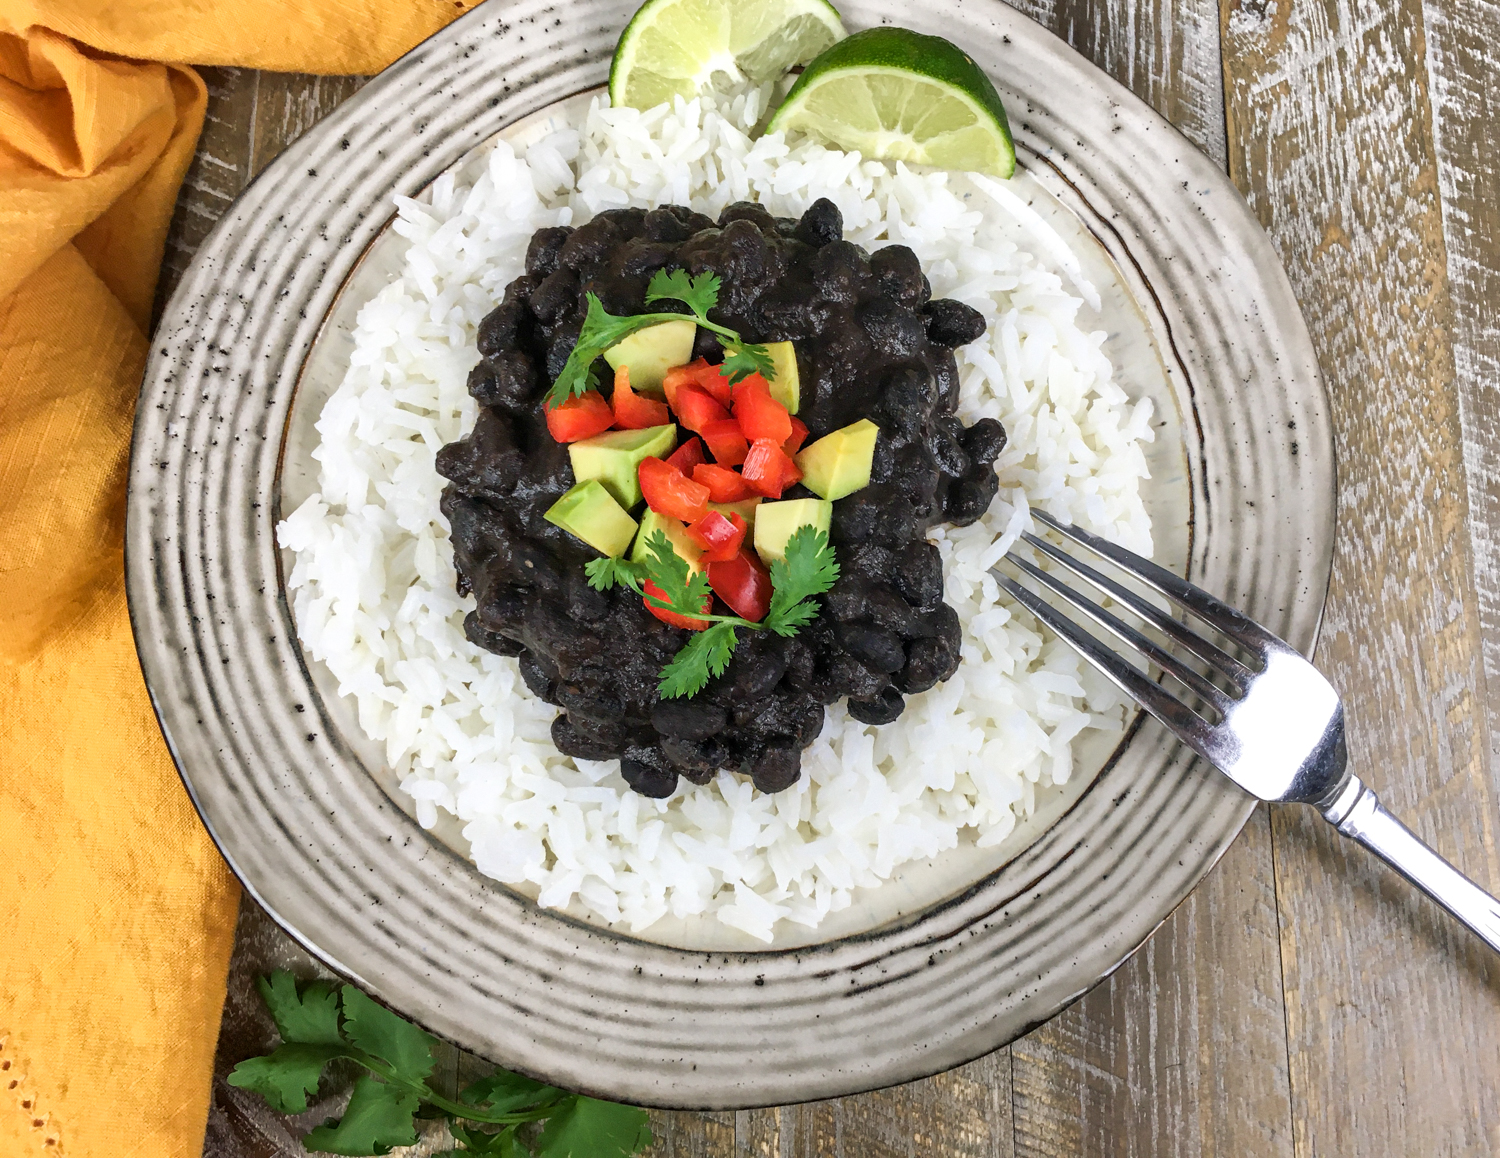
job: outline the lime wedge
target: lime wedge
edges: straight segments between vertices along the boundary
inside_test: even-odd
[[[769,124],[767,131],[798,130],[839,148],[871,157],[1009,177],[1015,169],[1015,153],[1004,108],[991,80],[967,54],[947,40],[895,27],[880,27],[858,32],[834,44],[809,64]]]
[[[721,77],[732,84],[746,79],[759,84],[779,77],[792,67],[810,60],[845,35],[837,11],[825,0],[646,0],[622,33],[612,62],[609,86],[612,105],[648,109],[680,95],[689,99]]]

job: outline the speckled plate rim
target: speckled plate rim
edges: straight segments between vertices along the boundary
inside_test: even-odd
[[[392,192],[411,193],[507,122],[600,81],[630,5],[592,0],[562,8],[492,0],[405,56],[276,160],[215,228],[166,310],[143,385],[131,462],[126,573],[138,648],[156,711],[189,791],[225,856],[258,901],[320,959],[441,1035],[504,1064],[571,1087],[651,1105],[731,1109],[835,1096],[925,1076],[984,1054],[1047,1019],[1110,973],[1171,912],[1234,839],[1253,805],[1182,752],[1150,721],[1068,814],[1011,863],[967,892],[893,929],[783,953],[704,953],[669,949],[557,919],[485,883],[472,868],[426,840],[330,735],[300,656],[276,573],[271,484],[296,371],[347,272],[384,221]],[[883,0],[847,8],[851,28],[892,21],[959,38],[997,80],[1021,137],[1110,228],[1099,240],[1161,306],[1189,406],[1198,411],[1194,570],[1203,581],[1306,651],[1313,645],[1331,560],[1334,468],[1329,417],[1310,343],[1287,282],[1263,233],[1223,175],[1135,97],[1009,8],[948,0],[914,11]],[[1301,453],[1288,448],[1286,423],[1295,422]]]

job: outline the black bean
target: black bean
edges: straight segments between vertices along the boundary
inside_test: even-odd
[[[797,224],[794,236],[803,243],[815,247],[824,247],[843,238],[843,221],[841,212],[833,202],[826,198],[819,198],[805,212]]]
[[[850,715],[860,722],[871,725],[882,725],[890,723],[897,719],[904,711],[905,700],[901,693],[893,687],[888,687],[874,700],[849,700],[847,706]]]
[[[554,720],[551,727],[552,742],[563,755],[579,759],[596,760],[608,760],[618,755],[618,751],[606,743],[587,736],[573,725],[566,713],[560,713]]]
[[[779,792],[796,783],[801,774],[800,753],[794,748],[772,746],[760,753],[751,766],[752,781],[758,790],[769,793]]]
[[[628,206],[626,207],[601,211],[594,220],[608,223],[617,229],[621,238],[627,239],[643,232],[647,210],[641,207]]]
[[[921,539],[908,543],[895,555],[892,574],[896,588],[910,605],[926,611],[934,607],[943,599],[944,578],[940,551],[936,545]]]
[[[547,349],[546,362],[546,374],[549,382],[555,381],[562,371],[576,343],[582,327],[582,318],[576,316],[557,327],[552,340]]]
[[[522,323],[530,318],[529,309],[523,300],[505,302],[498,306],[481,321],[477,334],[477,343],[480,354],[485,357],[493,357],[503,352],[515,349],[519,340]]]
[[[962,438],[962,444],[972,460],[977,464],[988,466],[993,463],[1007,444],[1007,434],[1002,424],[994,418],[981,418],[967,429]]]
[[[686,221],[670,208],[663,207],[652,210],[646,214],[643,221],[642,232],[645,238],[658,242],[680,243],[687,240],[695,230],[691,229]]]
[[[579,272],[590,271],[605,264],[610,251],[621,238],[621,231],[602,213],[589,223],[576,229],[566,240],[559,253],[559,265]]]
[[[836,302],[851,303],[857,300],[860,288],[868,276],[868,266],[862,251],[855,244],[845,241],[833,241],[819,249],[812,263],[814,284],[824,297]],[[830,336],[844,336],[843,331]]]
[[[668,267],[674,262],[678,246],[651,240],[647,238],[637,238],[626,244],[615,261],[614,266],[617,273],[624,277],[634,279],[647,279],[658,270]],[[684,228],[669,214],[664,218],[675,223],[679,229]]]
[[[500,633],[488,630],[480,623],[477,611],[470,611],[464,620],[464,630],[466,638],[473,644],[497,655],[514,657],[520,655],[525,649],[523,644]]]
[[[978,471],[954,484],[949,491],[944,510],[945,517],[957,527],[971,525],[985,514],[998,491],[999,478],[990,467],[981,467]]]
[[[659,748],[630,747],[621,758],[621,774],[634,791],[651,798],[665,798],[671,795],[677,787],[678,775]]]
[[[668,761],[676,768],[696,783],[706,783],[729,756],[727,748],[716,738],[693,740],[678,737],[664,736],[661,740],[661,749]]]
[[[908,247],[901,245],[890,245],[876,251],[871,255],[870,264],[879,293],[909,309],[920,309],[930,297],[930,287],[915,253]]]
[[[902,363],[888,373],[882,383],[881,397],[873,416],[881,425],[908,438],[914,438],[919,434],[931,411],[934,397],[934,392],[931,374],[919,364]]]
[[[721,705],[698,697],[693,698],[662,700],[651,709],[652,725],[664,735],[699,740],[714,736],[724,729],[727,722],[727,714]]]
[[[624,315],[640,312],[644,305],[645,279],[600,272],[583,283],[582,290],[584,294],[591,293],[599,299],[602,306],[611,314]],[[652,304],[651,309],[656,311],[682,312],[674,302],[658,302]],[[586,299],[580,299],[580,310],[586,310]]]
[[[946,414],[932,421],[928,437],[928,445],[935,461],[945,474],[954,477],[966,476],[972,469],[973,462],[962,446],[958,435],[962,433],[962,424],[955,418]]]
[[[741,201],[732,203],[721,212],[718,223],[721,228],[726,228],[733,223],[741,221],[746,222],[755,227],[757,231],[768,233],[775,231],[775,220],[765,208],[755,202]]]
[[[622,697],[595,673],[591,679],[587,676],[578,680],[562,680],[555,685],[554,693],[559,703],[572,715],[585,717],[591,721],[603,723],[617,723],[625,717],[626,705]]]
[[[528,650],[519,657],[519,670],[525,684],[532,693],[546,702],[555,703],[554,682],[542,665],[537,655]]]
[[[573,230],[566,226],[557,226],[538,230],[533,236],[528,246],[525,262],[527,274],[541,279],[556,270],[562,248]]]
[[[573,269],[563,268],[556,270],[543,279],[535,291],[529,297],[528,304],[533,314],[545,325],[550,326],[576,310],[578,305],[579,279]]]
[[[519,351],[503,351],[490,358],[481,360],[470,373],[468,387],[470,395],[483,405],[494,406],[514,412],[521,412],[534,399],[541,385],[540,376],[533,360],[526,354]]]
[[[896,685],[909,695],[927,690],[951,676],[957,667],[958,656],[935,637],[915,639],[909,644],[906,665],[896,678]]]
[[[888,674],[900,671],[906,662],[906,656],[900,639],[894,632],[871,625],[856,623],[839,623],[834,631],[841,645],[859,662],[874,671]]]
[[[862,304],[858,311],[859,320],[876,348],[887,355],[902,357],[913,355],[921,349],[924,335],[921,319],[897,303],[885,297],[875,297]]]
[[[927,303],[923,310],[927,317],[927,336],[935,343],[949,347],[956,347],[976,340],[983,335],[986,329],[984,315],[972,307],[952,299],[937,299]]]
[[[592,623],[604,619],[610,611],[610,599],[608,595],[591,587],[584,572],[578,568],[568,568],[565,577],[565,597],[568,614],[582,623]]]
[[[480,409],[474,429],[467,438],[443,446],[436,455],[435,466],[438,473],[466,491],[500,502],[512,492],[525,467],[525,457],[517,444],[513,424],[505,414],[488,407]]]

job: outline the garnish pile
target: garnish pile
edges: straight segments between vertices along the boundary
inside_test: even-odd
[[[604,211],[583,227],[538,230],[527,254],[527,269],[481,326],[470,392],[481,405],[474,431],[438,454],[461,592],[476,598],[465,632],[476,645],[516,658],[532,692],[561,709],[551,732],[560,751],[581,760],[618,760],[627,783],[647,796],[670,796],[681,776],[705,784],[720,769],[748,773],[761,791],[779,791],[800,776],[801,752],[822,730],[825,704],[845,698],[855,719],[881,725],[901,715],[906,697],[949,677],[959,662],[960,622],[944,601],[941,556],[924,534],[935,522],[970,523],[986,510],[998,484],[992,467],[1005,431],[988,418],[968,428],[954,416],[959,387],[953,348],[982,334],[984,318],[958,301],[934,300],[914,254],[900,245],[869,254],[844,239],[837,207],[820,200],[800,220],[776,219],[754,204],[731,204],[717,222],[680,206]]]
[[[652,1139],[645,1111],[578,1095],[502,1070],[471,1083],[450,1100],[432,1087],[434,1037],[376,1003],[354,986],[315,981],[299,985],[289,972],[278,970],[256,981],[283,1041],[271,1054],[241,1061],[227,1079],[230,1084],[260,1094],[281,1114],[304,1114],[330,1062],[352,1063],[362,1069],[342,1115],[313,1129],[302,1140],[307,1150],[342,1155],[381,1155],[418,1141],[417,1120],[443,1118],[458,1146],[433,1158],[454,1158],[466,1154],[510,1158],[626,1158],[650,1145]]]

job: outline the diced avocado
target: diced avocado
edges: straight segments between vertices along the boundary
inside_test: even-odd
[[[647,457],[665,457],[675,449],[677,436],[674,423],[635,430],[609,431],[569,444],[569,452],[576,482],[598,479],[627,512],[643,499],[638,476],[640,463]]]
[[[833,432],[805,447],[796,457],[796,464],[803,473],[802,485],[830,501],[842,498],[869,485],[879,427],[866,418],[857,422]]]
[[[680,520],[664,516],[648,508],[643,516],[631,555],[632,562],[643,562],[656,556],[646,546],[658,530],[664,534],[675,552],[688,563],[691,572],[696,573],[702,569],[701,562],[702,549],[687,536],[685,527]]]
[[[754,543],[757,552],[766,564],[784,557],[786,545],[796,531],[804,526],[812,526],[827,533],[831,526],[832,502],[824,499],[796,499],[761,503],[758,508],[754,531]]]
[[[545,519],[574,535],[606,556],[615,557],[622,555],[636,534],[637,524],[596,478],[576,484],[561,496],[544,514]]]
[[[789,341],[767,343],[766,347],[773,364],[774,376],[769,385],[771,396],[785,407],[790,414],[797,414],[800,401],[799,375],[793,342]]]
[[[690,363],[696,335],[696,324],[692,319],[659,323],[631,334],[606,351],[604,357],[613,369],[628,365],[632,389],[660,398],[663,394],[662,383],[668,369]]]
[[[756,509],[763,500],[757,496],[729,503],[708,503],[709,509],[719,511],[727,516],[731,512],[739,515],[743,520],[748,528],[753,528],[756,518]]]

